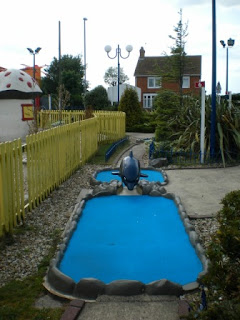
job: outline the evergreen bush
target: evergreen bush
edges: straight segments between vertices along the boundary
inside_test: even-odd
[[[126,130],[131,132],[133,127],[137,125],[141,124],[143,116],[141,106],[139,102],[137,92],[132,88],[126,88],[122,96],[121,97],[120,102],[118,108],[118,110],[126,113]]]
[[[217,214],[217,220],[219,224],[219,228],[216,233],[212,236],[211,242],[207,251],[207,255],[210,262],[208,273],[202,280],[204,285],[208,288],[207,301],[208,299],[208,309],[197,314],[191,314],[188,319],[195,319],[195,318],[203,320],[208,319],[215,320],[235,320],[239,319],[240,311],[240,190],[227,193],[222,201],[223,207]]]

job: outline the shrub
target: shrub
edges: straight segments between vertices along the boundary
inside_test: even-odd
[[[171,137],[176,128],[174,127],[176,127],[173,120],[176,116],[177,115],[177,111],[180,107],[180,99],[178,95],[172,91],[163,89],[158,94],[155,98],[154,101],[154,109],[156,110],[157,120],[156,137],[156,141],[169,140],[171,140]]]
[[[203,279],[203,284],[208,287],[208,304],[209,306],[207,310],[198,314],[198,319],[224,320],[228,319],[235,320],[239,319],[240,309],[240,190],[231,192],[225,196],[221,203],[223,204],[223,208],[217,213],[217,220],[219,224],[219,230],[212,236],[211,243],[207,251],[207,255],[210,261],[209,269],[207,274]],[[188,318],[192,320],[192,315]]]
[[[132,88],[126,88],[122,96],[121,97],[120,102],[118,108],[118,110],[126,113],[126,127],[127,131],[132,131],[132,128],[136,125],[140,124],[142,119],[142,109],[139,102],[137,92]]]
[[[104,110],[108,109],[111,105],[109,100],[108,99],[108,95],[106,90],[103,86],[99,85],[90,91],[86,93],[85,98],[85,102],[86,106],[90,106],[95,110]]]

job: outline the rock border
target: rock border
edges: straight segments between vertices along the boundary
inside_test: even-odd
[[[183,286],[177,283],[172,282],[166,279],[162,279],[146,284],[139,281],[131,280],[117,280],[107,284],[95,278],[83,278],[77,283],[72,279],[61,272],[58,267],[66,249],[70,239],[77,226],[77,222],[81,215],[87,201],[95,197],[119,194],[119,190],[122,190],[122,183],[116,180],[114,180],[109,183],[104,183],[96,185],[94,189],[86,190],[82,192],[82,198],[75,207],[67,224],[63,234],[63,241],[51,262],[46,276],[44,279],[44,285],[47,290],[56,295],[67,298],[94,300],[100,295],[113,295],[128,296],[144,294],[153,295],[172,295],[179,296],[193,290],[198,289],[200,280],[207,272],[209,262],[206,257],[204,251],[194,227],[190,221],[179,197],[171,193],[167,193],[161,183],[154,183],[143,180],[140,181],[138,186],[141,194],[152,196],[161,196],[173,200],[177,206],[179,214],[189,238],[190,241],[203,265],[203,271],[199,273],[198,277],[196,281]]]
[[[107,168],[100,169],[96,171],[95,172],[91,177],[90,180],[90,184],[93,186],[99,185],[104,183],[104,182],[96,180],[96,178],[97,174],[103,171],[119,171],[119,166],[118,168],[114,167],[105,167]],[[161,173],[164,179],[164,181],[162,182],[156,182],[159,183],[163,186],[167,185],[169,181],[166,173],[163,169],[159,168],[158,169],[151,166],[147,166],[149,167],[144,168],[144,170],[149,170],[159,172]],[[120,181],[115,179],[114,180],[114,175],[113,178],[111,181]],[[141,180],[139,180],[139,182],[145,180],[143,179]]]

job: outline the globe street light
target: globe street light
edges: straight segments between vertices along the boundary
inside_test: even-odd
[[[38,48],[37,48],[34,50],[30,49],[32,48],[27,48],[27,49],[33,56],[33,77],[35,80],[35,55],[38,54],[41,49],[39,46]]]
[[[27,49],[30,53],[31,54],[33,55],[33,78],[35,81],[35,55],[39,53],[41,49],[42,48],[38,47],[34,50],[30,49],[32,48],[27,48]],[[35,127],[36,133],[38,129],[37,128],[37,110],[36,105],[35,98],[33,98],[33,102],[34,118]]]
[[[227,42],[227,44],[222,40],[220,40],[220,42],[224,49],[226,46],[226,90],[225,94],[228,95],[228,50],[229,46],[230,48],[234,46],[235,40],[234,40],[230,38],[229,38]]]
[[[105,48],[104,48],[107,53],[108,57],[111,59],[115,59],[117,56],[118,62],[118,106],[119,104],[119,93],[120,77],[120,56],[122,59],[126,59],[128,58],[130,54],[133,49],[134,48],[130,45],[127,45],[126,48],[127,53],[128,51],[128,55],[125,57],[124,58],[121,54],[121,49],[118,44],[118,47],[116,49],[116,53],[114,57],[111,57],[109,54],[112,49],[110,45],[106,45]]]

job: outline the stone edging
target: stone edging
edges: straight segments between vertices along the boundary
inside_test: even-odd
[[[92,190],[86,191],[83,198],[75,207],[65,229],[63,236],[63,241],[51,262],[46,276],[44,280],[44,285],[50,292],[62,297],[78,299],[95,299],[100,295],[106,294],[109,295],[118,295],[127,296],[143,294],[154,295],[173,295],[178,296],[198,288],[201,277],[206,274],[208,267],[208,261],[204,254],[204,250],[194,229],[181,202],[180,198],[171,193],[167,193],[164,187],[157,183],[152,183],[142,179],[139,183],[139,187],[143,195],[156,196],[161,196],[173,200],[177,206],[180,217],[184,225],[186,231],[189,236],[189,239],[203,265],[203,271],[199,273],[197,281],[183,286],[165,279],[163,279],[146,284],[139,281],[131,280],[117,280],[107,284],[97,279],[91,278],[83,278],[77,283],[72,279],[61,272],[58,267],[66,249],[70,239],[77,226],[77,222],[81,215],[86,202],[88,200],[98,196],[115,195],[119,193],[119,189],[122,188],[121,182],[115,180],[110,183],[106,183],[98,185]]]
[[[119,167],[107,167],[96,171],[90,179],[90,184],[93,186],[99,185],[103,183],[105,183],[104,182],[96,180],[96,178],[97,174],[103,171],[111,171],[109,170],[115,171],[119,171]],[[161,173],[164,179],[164,181],[162,182],[157,182],[162,186],[167,185],[169,181],[166,173],[163,169],[159,168],[155,168],[150,166],[143,169],[145,170],[149,170],[159,172]],[[113,180],[115,181],[119,181],[118,180],[114,180],[114,176],[113,175]],[[139,182],[139,184],[141,180],[142,181],[141,179]],[[153,181],[152,183],[154,183]]]

